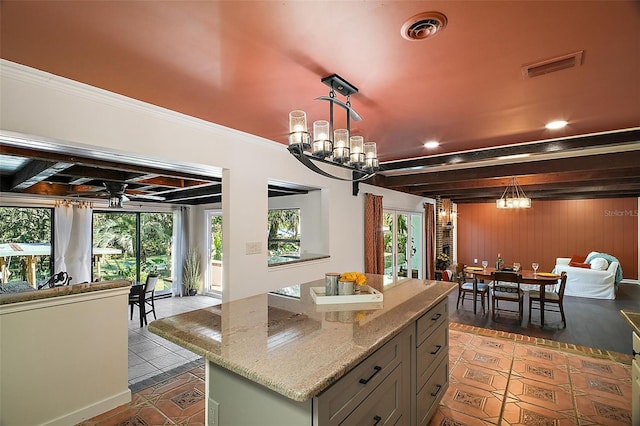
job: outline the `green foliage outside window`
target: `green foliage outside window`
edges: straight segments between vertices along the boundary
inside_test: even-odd
[[[34,243],[51,245],[52,235],[52,208],[30,208],[0,207],[0,243]],[[13,256],[8,264],[10,281],[26,281],[26,256]],[[36,256],[36,280],[41,281],[48,278],[52,272],[52,256]]]
[[[274,209],[268,211],[268,249],[270,254],[275,256],[280,255],[291,254],[300,255],[300,209]]]

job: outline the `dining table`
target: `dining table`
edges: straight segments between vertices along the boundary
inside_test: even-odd
[[[557,285],[560,275],[552,273],[542,272],[538,272],[531,270],[521,270],[517,272],[521,277],[521,283],[524,284],[523,288],[528,291],[532,288],[528,286],[537,286],[539,290],[540,295],[541,327],[544,327],[544,315],[545,289],[547,285]],[[464,273],[473,276],[473,300],[476,301],[477,289],[478,280],[492,280],[492,274],[497,269],[493,267],[472,267],[464,268]],[[472,308],[475,316],[477,307],[475,302]]]

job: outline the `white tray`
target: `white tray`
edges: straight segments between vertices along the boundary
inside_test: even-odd
[[[347,295],[325,296],[325,287],[311,287],[310,292],[313,299],[317,305],[331,305],[357,303],[366,303],[370,302],[374,303],[383,301],[383,294],[380,292],[366,285],[360,287],[360,293],[352,295]]]

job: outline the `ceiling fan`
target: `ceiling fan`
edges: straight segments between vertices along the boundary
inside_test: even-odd
[[[121,208],[123,207],[122,203],[134,199],[144,199],[156,201],[165,201],[164,197],[154,195],[144,194],[127,193],[126,190],[128,184],[119,182],[112,182],[106,181],[101,183],[105,188],[98,191],[87,191],[74,193],[68,195],[85,196],[104,196],[108,197],[110,208]]]

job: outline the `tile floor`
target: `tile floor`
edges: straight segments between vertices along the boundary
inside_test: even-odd
[[[526,336],[451,323],[450,332],[450,385],[432,421],[431,425],[612,425],[631,425],[631,356],[539,339]],[[85,426],[129,425],[204,425],[204,367],[199,360],[200,365],[187,365],[166,373],[160,380],[134,392],[131,403],[117,408],[81,424]]]
[[[202,359],[200,356],[148,331],[147,327],[140,327],[138,311],[134,310],[133,320],[129,320],[128,329],[128,376],[130,388],[134,391],[140,388],[138,384],[167,371]],[[179,297],[159,299],[155,301],[156,315],[158,319],[209,306],[219,304],[220,300],[212,297],[199,295],[191,297]],[[149,322],[153,320],[152,314],[147,317]]]

